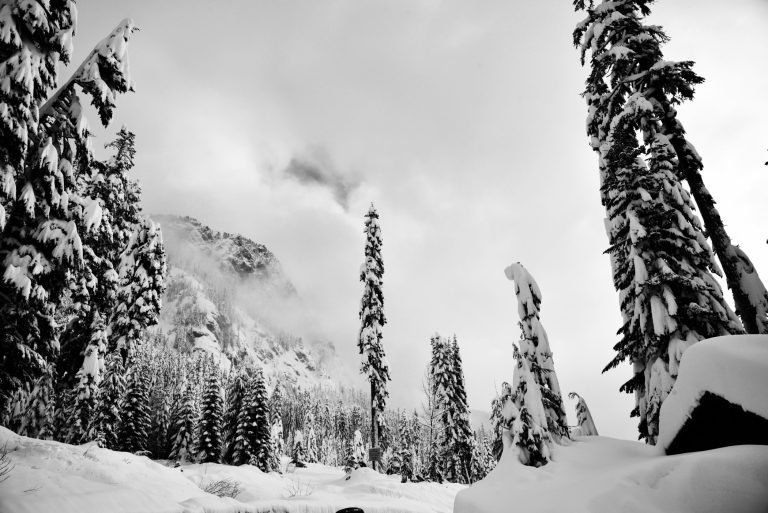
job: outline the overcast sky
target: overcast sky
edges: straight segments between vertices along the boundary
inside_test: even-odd
[[[462,349],[470,407],[486,411],[500,382],[512,379],[512,343],[519,338],[514,287],[502,271],[510,262],[521,261],[536,278],[543,292],[542,321],[549,334],[561,387],[585,396],[601,434],[636,439],[636,423],[627,416],[634,401],[617,389],[630,375],[629,364],[601,375],[612,354],[620,321],[617,295],[612,286],[599,196],[597,162],[585,137],[585,104],[580,95],[586,74],[571,43],[572,28],[581,18],[566,1],[441,1],[437,0],[359,1],[170,1],[80,0],[75,61],[79,60],[124,17],[133,17],[140,29],[129,46],[136,93],[120,98],[113,133],[123,122],[137,134],[136,175],[144,186],[143,202],[146,212],[191,215],[216,229],[240,233],[265,244],[276,254],[343,359],[356,366],[357,311],[362,289],[357,275],[363,252],[363,215],[372,201],[380,212],[384,244],[385,346],[392,374],[392,406],[416,407],[432,333],[456,334]],[[705,178],[731,234],[768,279],[766,195],[768,188],[768,72],[768,1],[663,0],[655,6],[651,21],[663,25],[673,40],[664,49],[668,60],[696,60],[696,70],[706,78],[694,101],[680,109],[680,117],[705,161]]]

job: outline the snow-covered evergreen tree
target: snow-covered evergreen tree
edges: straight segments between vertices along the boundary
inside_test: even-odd
[[[249,444],[251,452],[250,464],[258,466],[261,470],[267,472],[273,470],[274,460],[272,448],[268,401],[265,382],[261,369],[257,369],[248,384],[249,391],[243,406],[249,408],[252,427],[249,436]]]
[[[305,458],[304,438],[301,430],[296,430],[294,434],[292,450],[291,454],[292,462],[298,464],[304,462]]]
[[[23,436],[34,437],[44,439],[54,439],[59,431],[55,425],[56,393],[54,389],[55,373],[54,369],[50,367],[31,385],[28,383],[14,392],[9,401],[8,408],[0,419],[3,425]]]
[[[220,379],[220,372],[212,358],[208,358],[207,367],[207,375],[203,392],[202,406],[199,427],[198,441],[197,448],[199,452],[199,460],[203,463],[219,463],[221,458],[222,440],[223,404]]]
[[[472,454],[472,432],[469,422],[469,412],[467,404],[462,365],[456,339],[448,340],[435,333],[431,340],[432,356],[430,364],[430,371],[435,390],[437,405],[439,412],[438,443],[440,450],[438,457],[439,461],[439,472],[444,479],[454,482],[469,483],[470,465]]]
[[[308,424],[308,430],[306,440],[306,460],[310,463],[314,463],[318,462],[318,450],[317,439],[314,428],[312,424]]]
[[[572,432],[572,436],[598,436],[598,432],[586,402],[580,395],[574,392],[569,393],[569,398],[578,400],[576,408],[577,418],[577,427]]]
[[[127,42],[134,30],[132,20],[125,20],[92,51],[70,79],[49,97],[56,85],[58,64],[69,62],[76,15],[74,1],[66,0],[45,4],[15,0],[4,5],[2,19],[4,44],[0,52],[0,79],[5,85],[0,92],[4,113],[0,122],[0,158],[4,164],[0,176],[0,290],[0,351],[4,356],[0,363],[0,402],[4,401],[9,392],[39,375],[58,357],[60,326],[54,318],[56,308],[68,293],[79,294],[78,290],[91,284],[73,278],[93,276],[86,257],[94,250],[83,238],[99,228],[102,215],[101,205],[93,198],[79,194],[81,181],[88,180],[92,159],[88,127],[80,97],[81,90],[90,96],[104,126],[111,119],[116,94],[127,92],[131,88],[127,59]]]
[[[550,459],[552,442],[548,428],[548,422],[541,392],[541,388],[536,382],[534,376],[529,367],[528,359],[515,346],[514,355],[517,362],[513,376],[512,388],[513,392],[511,399],[505,406],[505,414],[506,422],[509,427],[510,446],[514,447],[519,460],[525,465],[539,467],[548,463]]]
[[[273,391],[269,398],[270,420],[272,424],[279,420],[281,425],[281,439],[282,437],[282,411],[284,400],[285,400],[284,395],[283,386],[279,378],[275,383]]]
[[[154,459],[168,459],[172,448],[173,439],[172,436],[172,419],[171,417],[172,401],[181,399],[175,391],[171,388],[170,383],[163,381],[155,380],[150,400],[152,415],[152,419],[150,427],[148,449],[151,453]]]
[[[401,482],[405,483],[409,480],[413,480],[414,476],[414,467],[415,447],[417,435],[413,432],[411,424],[404,415],[400,415],[398,419],[398,443],[395,451],[393,460],[390,464],[393,473],[398,473],[401,477]]]
[[[743,331],[741,325],[722,297],[722,291],[712,275],[719,272],[688,193],[680,183],[681,167],[697,168],[691,157],[695,152],[690,145],[680,146],[682,140],[674,133],[675,119],[644,81],[657,73],[668,94],[680,101],[692,97],[694,80],[689,63],[662,62],[658,42],[667,39],[658,27],[642,27],[641,15],[648,15],[647,2],[623,0],[601,4],[599,9],[581,1],[574,3],[578,9],[587,9],[588,17],[575,29],[574,42],[582,49],[582,60],[590,52],[591,72],[584,95],[589,107],[587,126],[593,149],[598,153],[601,178],[601,197],[607,211],[606,228],[609,238],[614,284],[619,293],[623,320],[616,357],[607,365],[606,370],[628,359],[633,365],[634,376],[620,389],[635,393],[636,406],[631,415],[640,417],[639,436],[653,445],[658,433],[658,416],[661,404],[674,384],[680,359],[686,348],[704,338]]]
[[[504,415],[504,408],[508,401],[511,401],[512,395],[512,389],[509,383],[503,381],[500,394],[492,400],[490,422],[491,420],[492,434],[493,438],[491,444],[491,452],[496,462],[500,459],[504,449],[504,433],[510,428]]]
[[[74,413],[67,438],[68,443],[78,444],[93,440],[96,437],[94,419],[99,402],[98,392],[105,368],[105,357],[107,349],[107,339],[104,322],[98,311],[93,312],[91,329],[92,333],[89,343],[85,350],[84,361],[81,368],[76,377],[78,381],[76,401],[74,408]]]
[[[482,435],[480,442],[481,452],[483,460],[482,467],[485,473],[480,479],[483,479],[490,471],[494,469],[498,460],[495,456],[493,452],[493,447],[487,435]]]
[[[146,373],[144,368],[134,364],[130,366],[127,382],[125,398],[122,404],[120,425],[117,436],[119,450],[134,453],[140,453],[147,450],[147,438],[150,425],[149,406],[149,393]]]
[[[58,360],[59,374],[66,379],[67,374],[86,373],[86,363],[83,357],[84,349],[79,341],[90,336],[96,313],[105,319],[107,334],[113,333],[120,282],[119,278],[120,266],[132,232],[141,224],[140,189],[137,182],[127,176],[133,166],[134,146],[134,135],[124,127],[117,133],[117,138],[105,147],[114,149],[115,153],[110,159],[104,162],[93,160],[91,164],[92,171],[86,179],[81,180],[76,194],[94,199],[101,208],[101,223],[94,229],[81,234],[81,240],[86,249],[83,254],[83,264],[70,277],[71,284],[66,299],[60,310],[62,316],[69,318],[60,336],[62,350]],[[107,347],[108,353],[115,349],[115,333]]]
[[[541,324],[539,314],[542,296],[541,292],[535,280],[523,265],[518,262],[509,266],[505,270],[506,277],[515,282],[521,331],[520,350],[522,354],[527,360],[535,381],[540,387],[547,417],[547,425],[551,436],[557,441],[569,437],[569,430],[558,379],[554,367],[553,358],[546,331]]]
[[[269,467],[270,470],[282,473],[281,468],[281,457],[283,453],[282,432],[282,427],[278,420],[278,422],[273,423],[270,429],[270,440]]]
[[[195,388],[192,383],[185,381],[183,385],[183,400],[179,403],[175,404],[172,415],[172,446],[170,458],[179,461],[192,461],[196,452],[195,441],[195,436],[197,421],[199,414],[196,402],[196,393]]]
[[[273,450],[275,457],[280,458],[285,452],[284,431],[281,417],[274,419],[272,424],[271,431],[273,443]]]
[[[641,122],[645,145],[658,145],[675,156],[669,161],[677,176],[687,180],[725,275],[729,287],[732,291],[737,310],[748,333],[768,333],[768,294],[754,266],[742,249],[733,245],[710,192],[705,186],[701,174],[703,163],[701,157],[686,136],[686,132],[677,115],[676,105],[693,98],[695,87],[704,80],[693,71],[693,61],[669,61],[664,59],[661,47],[669,38],[660,26],[644,24],[644,18],[650,14],[649,1],[627,0],[603,2],[596,9],[593,1],[576,0],[574,4],[578,10],[586,10],[587,16],[578,26],[574,34],[574,42],[581,50],[583,64],[586,59],[586,53],[591,52],[590,64],[602,72],[610,82],[612,90],[619,89],[631,101],[641,103],[646,113]]]
[[[365,447],[363,440],[362,434],[359,430],[355,430],[353,438],[352,449],[352,457],[357,465],[364,465],[366,460]]]
[[[166,257],[160,227],[150,219],[144,219],[133,230],[126,249],[120,257],[119,271],[120,287],[117,294],[117,304],[112,325],[116,345],[126,356],[131,354],[144,335],[147,328],[157,324],[162,303],[161,298],[165,288],[165,279],[167,272]]]
[[[119,446],[118,431],[121,421],[121,413],[120,406],[123,400],[126,388],[122,359],[119,355],[113,353],[106,359],[104,377],[100,383],[98,407],[94,424],[94,432],[101,447],[114,450]]]
[[[367,375],[370,384],[371,396],[372,427],[371,443],[374,448],[378,445],[379,425],[378,416],[383,413],[388,395],[387,384],[390,379],[389,370],[382,343],[382,329],[386,322],[384,311],[384,299],[382,289],[382,280],[384,268],[381,252],[382,240],[378,214],[373,203],[365,217],[365,232],[366,236],[365,259],[360,270],[360,279],[365,285],[359,313],[361,324],[358,341],[358,349],[363,358],[361,368],[361,372]]]
[[[230,464],[240,464],[245,463],[249,460],[248,451],[245,445],[246,441],[238,427],[242,422],[247,423],[248,419],[241,418],[243,414],[243,406],[247,388],[248,380],[246,373],[243,371],[236,372],[234,369],[230,374],[229,381],[226,392],[226,401],[223,426],[224,438],[224,452],[222,458],[222,462]],[[239,456],[240,455],[237,462],[234,457],[236,452]]]
[[[456,476],[457,482],[468,484],[473,482],[471,464],[473,457],[474,438],[469,419],[469,410],[467,401],[462,361],[456,336],[454,335],[450,348],[453,378],[452,383],[453,388],[451,401],[452,405],[448,408],[451,412],[455,438],[451,449],[452,453],[452,467],[447,473]]]

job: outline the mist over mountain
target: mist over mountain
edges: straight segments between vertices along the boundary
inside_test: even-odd
[[[313,327],[312,316],[275,255],[265,246],[240,235],[216,231],[190,216],[156,215],[152,218],[161,225],[168,261],[169,272],[157,334],[167,344],[185,353],[205,352],[214,355],[223,367],[250,361],[262,367],[268,380],[273,383],[278,377],[286,382],[306,387],[331,384],[330,375],[338,383],[338,376],[344,374],[332,342],[317,334]]]

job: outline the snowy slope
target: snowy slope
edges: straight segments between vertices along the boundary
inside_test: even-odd
[[[596,513],[765,513],[768,509],[768,446],[738,446],[674,456],[664,456],[659,448],[632,441],[625,441],[602,437],[583,437],[566,447],[559,447],[552,462],[538,469],[521,465],[512,451],[505,451],[497,467],[484,480],[457,494],[454,513],[507,513],[511,511],[530,513],[543,512]]]
[[[248,464],[238,467],[214,464],[197,464],[176,468],[168,468],[145,457],[98,448],[93,444],[77,446],[17,436],[4,428],[0,428],[0,446],[6,444],[14,467],[8,479],[0,483],[0,513],[158,513],[185,512],[194,513],[213,512],[334,512],[344,507],[355,506],[362,507],[366,513],[380,512],[447,513],[451,511],[455,495],[464,486],[455,484],[415,483],[400,484],[398,476],[386,476],[367,469],[358,469],[347,481],[342,470],[315,464],[281,476],[275,473],[266,474]],[[220,498],[205,492],[200,488],[223,479],[237,482],[242,489],[236,498]]]
[[[330,375],[338,375],[339,364],[332,343],[312,334],[300,297],[284,272],[277,258],[264,246],[239,235],[216,232],[193,218],[174,216],[153,216],[161,225],[169,263],[169,272],[158,331],[167,344],[183,352],[203,351],[218,356],[224,368],[229,367],[233,360],[248,359],[262,366],[270,384],[278,375],[289,382],[308,387],[318,384],[331,384]]]

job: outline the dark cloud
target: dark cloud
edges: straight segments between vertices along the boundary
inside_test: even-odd
[[[323,152],[316,152],[311,155],[293,157],[284,170],[285,175],[304,185],[325,188],[331,192],[335,201],[346,211],[349,205],[349,196],[359,185],[359,181],[345,176],[338,172],[329,159]]]

